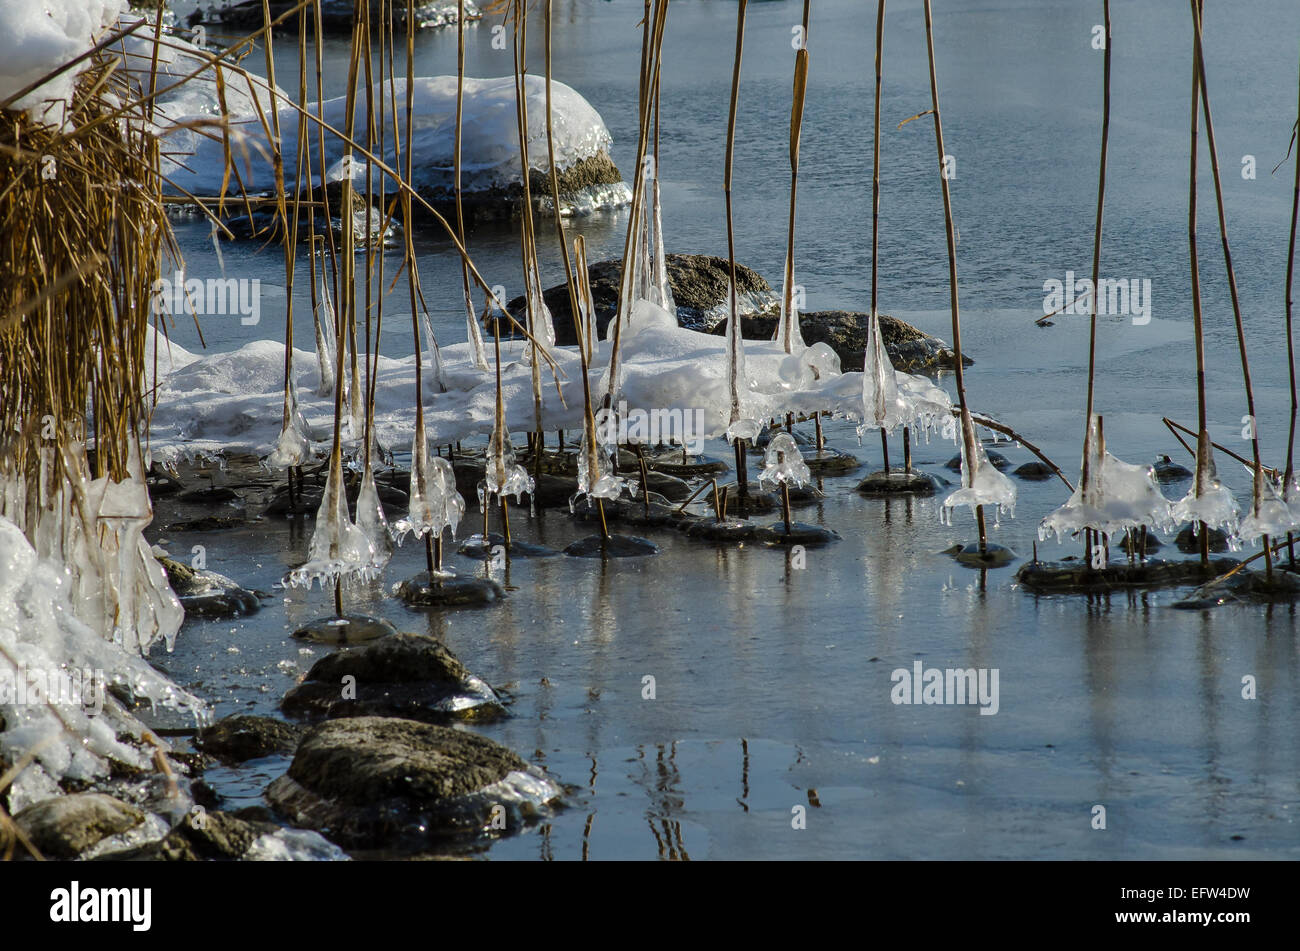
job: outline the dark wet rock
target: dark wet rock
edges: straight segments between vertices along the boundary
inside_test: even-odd
[[[605,500],[604,511],[606,523],[618,523],[641,527],[677,527],[691,520],[693,516],[677,511],[677,506],[671,504],[663,497],[651,491],[648,506],[644,497],[639,496],[635,499],[621,498],[615,501]],[[575,503],[574,518],[586,521],[598,521],[601,516],[594,502],[589,506],[584,499]]]
[[[216,506],[242,502],[242,497],[234,490],[226,486],[208,486],[185,491],[177,496],[177,500],[188,504],[208,506]]]
[[[355,615],[334,616],[317,619],[293,631],[293,637],[318,643],[335,644],[352,644],[363,643],[396,634],[397,630],[393,624],[387,620],[370,616]]]
[[[146,478],[146,482],[150,498],[160,498],[169,496],[184,490],[184,485],[177,479],[164,471],[155,464],[151,469]]]
[[[309,483],[296,488],[291,496],[286,485],[281,483],[273,492],[271,499],[264,511],[264,515],[274,517],[297,515],[315,516],[323,499],[323,487]]]
[[[859,458],[851,454],[830,448],[824,448],[820,451],[814,450],[803,453],[803,460],[813,475],[832,476],[846,474],[860,468],[863,463]]]
[[[178,520],[168,524],[167,528],[168,532],[206,532],[228,530],[247,524],[250,520],[240,515],[227,516],[223,515],[210,515],[197,518]]]
[[[130,849],[99,856],[100,860],[117,861],[232,861],[242,859],[257,840],[263,836],[277,832],[278,827],[272,823],[249,821],[221,811],[206,811],[202,813],[192,813],[160,840]]]
[[[307,732],[286,775],[272,782],[266,796],[278,813],[297,826],[319,830],[344,847],[420,850],[450,836],[492,833],[493,818],[500,817],[509,832],[524,822],[547,813],[562,793],[558,786],[507,748],[474,733],[404,719],[362,717],[328,721]]]
[[[99,792],[81,792],[42,801],[25,808],[13,820],[45,858],[73,859],[107,837],[125,832],[145,821],[145,814],[139,809]]]
[[[296,746],[302,730],[298,726],[270,717],[236,713],[198,731],[194,741],[196,747],[206,753],[228,762],[239,763],[281,752],[291,752]]]
[[[503,703],[490,686],[467,669],[442,643],[427,635],[400,633],[364,646],[331,654],[314,663],[305,680],[287,693],[280,706],[287,715],[306,718],[395,717],[438,723],[498,718],[506,712]]]
[[[839,535],[830,529],[793,521],[788,532],[784,522],[777,522],[769,525],[760,526],[754,536],[756,541],[771,546],[789,546],[820,547],[840,539]]]
[[[1202,569],[1198,560],[1174,561],[1153,559],[1134,565],[1123,563],[1109,565],[1101,569],[1092,569],[1087,563],[1076,560],[1026,562],[1017,572],[1017,580],[1032,590],[1049,593],[1087,593],[1122,588],[1151,588],[1198,584],[1234,568],[1239,563],[1232,559],[1213,559],[1208,574]]]
[[[1156,458],[1153,466],[1157,480],[1163,484],[1172,483],[1192,478],[1193,472],[1187,468],[1172,461],[1168,455],[1161,455]]]
[[[506,544],[504,537],[496,532],[489,532],[486,544],[481,533],[470,536],[460,547],[459,553],[473,559],[489,559],[495,556],[497,547],[503,548],[506,555],[519,558],[556,556],[560,553],[554,549],[521,541],[512,537],[510,543]]]
[[[909,473],[900,468],[892,469],[888,473],[881,471],[870,473],[857,484],[856,491],[867,496],[919,495],[926,496],[935,494],[942,486],[942,481],[929,473],[914,469]]]
[[[729,262],[725,258],[702,255],[668,254],[665,261],[681,327],[722,334],[728,314]],[[800,316],[801,334],[808,345],[824,341],[840,356],[842,370],[861,370],[867,335],[867,315],[852,311],[803,312]],[[896,318],[880,315],[881,331],[887,352],[897,369],[911,372],[953,368],[955,357],[949,345]],[[737,264],[738,309],[741,314],[742,334],[746,339],[771,340],[775,336],[781,301],[766,280],[753,270]],[[610,260],[588,265],[598,330],[602,337],[617,308],[622,262]],[[556,328],[557,344],[569,346],[577,343],[566,283],[547,289],[543,294]],[[507,308],[518,320],[524,309],[523,296],[508,302]],[[964,366],[974,362],[967,355]]]
[[[753,479],[747,492],[739,494],[732,488],[727,505],[727,512],[742,517],[746,517],[753,514],[768,514],[782,509],[782,496],[780,491],[757,491],[758,481]],[[818,503],[826,496],[813,485],[788,485],[789,502],[792,508],[801,508]]]
[[[729,471],[731,466],[723,460],[701,455],[693,456],[681,451],[670,451],[647,459],[647,467],[652,470],[679,478],[711,477]]]
[[[607,538],[597,534],[580,539],[565,547],[564,554],[572,557],[593,558],[621,558],[650,556],[658,553],[658,547],[648,540],[641,537],[612,533]]]
[[[1199,525],[1188,524],[1175,536],[1175,546],[1184,553],[1199,553],[1200,549]],[[1217,529],[1210,528],[1208,539],[1210,552],[1221,553],[1230,550],[1227,534]]]
[[[1164,547],[1162,542],[1148,529],[1146,532],[1138,531],[1126,532],[1118,543],[1118,547],[1124,552],[1132,554],[1149,554],[1157,551]]]
[[[799,322],[805,344],[826,343],[840,358],[842,371],[862,371],[867,337],[868,315],[860,312],[826,311],[801,313]],[[889,358],[897,370],[913,373],[955,368],[955,353],[945,341],[927,334],[902,320],[881,314],[879,318],[882,338]],[[779,308],[763,314],[742,317],[742,334],[747,339],[769,340],[774,337],[779,319]],[[725,323],[720,323],[710,331],[721,335],[725,330]],[[964,353],[963,366],[971,365],[974,361]]]
[[[621,474],[636,486],[638,497],[644,489],[673,502],[682,502],[692,494],[693,488],[683,479],[656,469],[647,469],[644,487],[639,470],[632,470]]]
[[[963,545],[956,545],[943,552],[952,556],[959,563],[968,567],[983,569],[1005,567],[1018,557],[1014,551],[1001,545],[987,543],[982,550],[977,542]]]
[[[1300,599],[1300,579],[1287,572],[1274,570],[1271,580],[1263,570],[1242,570],[1226,578],[1217,578],[1195,589],[1185,598],[1175,602],[1172,607],[1186,609],[1205,609],[1232,603],[1292,603]]]
[[[427,571],[403,580],[394,586],[394,593],[408,605],[414,607],[455,607],[485,605],[505,599],[505,591],[498,583],[489,578],[463,577],[445,573],[431,579]]]
[[[988,460],[998,471],[1003,471],[1009,467],[1010,463],[1005,456],[993,450],[984,450]],[[950,459],[945,463],[945,467],[954,471],[960,472],[962,467],[962,462],[961,455],[959,454]]]
[[[1043,462],[1031,461],[1021,465],[1013,471],[1013,475],[1028,481],[1044,481],[1055,477],[1055,472]]]
[[[260,609],[260,598],[258,593],[244,589],[231,579],[218,573],[202,569],[196,569],[164,556],[158,559],[165,571],[170,585],[180,601],[188,616],[223,618],[252,614]]]
[[[758,523],[747,520],[731,518],[719,521],[712,518],[701,518],[690,523],[685,529],[686,537],[697,540],[726,543],[741,543],[756,540],[764,527]]]

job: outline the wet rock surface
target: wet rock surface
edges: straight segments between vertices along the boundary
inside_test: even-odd
[[[901,469],[893,469],[889,472],[879,471],[871,473],[858,482],[855,489],[858,493],[869,496],[916,495],[927,496],[935,494],[944,483],[936,477],[920,470],[914,470],[909,473]]]
[[[1184,553],[1200,553],[1200,539],[1198,531],[1199,526],[1189,524],[1179,531],[1175,538],[1175,546]],[[1228,536],[1220,530],[1211,528],[1208,535],[1208,545],[1210,552],[1221,553],[1230,550]]]
[[[1029,588],[1043,592],[1082,593],[1136,587],[1168,587],[1200,583],[1234,568],[1239,563],[1232,559],[1212,559],[1208,576],[1197,560],[1171,561],[1152,559],[1140,564],[1112,564],[1100,569],[1092,569],[1086,562],[1075,560],[1026,562],[1016,573],[1017,580]]]
[[[1217,578],[1197,588],[1184,598],[1174,603],[1172,607],[1184,609],[1205,609],[1233,603],[1290,603],[1300,600],[1300,577],[1274,568],[1271,579],[1264,570],[1242,570],[1226,578]]]
[[[490,833],[493,819],[500,816],[507,832],[548,811],[561,795],[561,789],[511,750],[476,734],[406,719],[363,717],[328,721],[307,732],[286,775],[271,783],[266,798],[279,814],[297,826],[320,830],[341,846],[418,851],[453,836]]]
[[[107,837],[125,832],[145,822],[145,812],[100,792],[82,792],[43,801],[25,808],[13,820],[45,858],[73,859]]]
[[[312,621],[293,631],[292,637],[319,643],[342,645],[362,643],[395,634],[397,630],[393,624],[387,620],[366,615],[346,615],[321,618]]]
[[[593,558],[621,558],[651,556],[659,552],[658,546],[646,539],[636,536],[612,533],[607,537],[592,535],[573,542],[564,549],[565,554],[572,557]]]
[[[1011,549],[992,543],[987,543],[982,549],[977,542],[954,546],[943,552],[952,556],[959,563],[967,567],[982,569],[1005,567],[1015,560],[1017,556]]]
[[[235,581],[218,573],[191,567],[168,557],[158,558],[166,573],[170,586],[179,599],[188,616],[215,618],[231,617],[252,614],[261,608],[261,597],[258,593],[244,589]]]
[[[295,748],[302,732],[300,727],[275,718],[245,714],[237,714],[223,719],[198,731],[194,741],[195,748],[227,762],[239,763],[281,752],[290,752]]]
[[[1055,472],[1042,462],[1032,461],[1021,465],[1013,471],[1013,475],[1021,479],[1029,481],[1045,481],[1055,477]]]
[[[442,643],[427,635],[399,633],[358,648],[337,652],[315,662],[303,682],[289,691],[280,707],[287,715],[306,718],[333,718],[379,716],[397,717],[439,723],[496,718],[505,714],[505,706],[494,690],[480,678],[470,672]]]
[[[491,578],[467,577],[445,574],[437,574],[431,579],[427,571],[394,584],[394,593],[411,607],[458,607],[490,604],[504,599],[506,594],[503,588]]]

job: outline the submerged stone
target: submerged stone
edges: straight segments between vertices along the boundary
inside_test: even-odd
[[[914,469],[909,473],[901,469],[891,469],[888,473],[881,471],[871,473],[858,482],[855,491],[867,496],[885,496],[909,494],[927,496],[935,494],[942,485],[942,481],[926,472]]]
[[[498,583],[489,578],[469,577],[446,575],[435,577],[431,581],[427,570],[394,585],[394,592],[408,605],[416,607],[451,607],[489,604],[505,598],[505,591]]]
[[[270,783],[266,798],[278,813],[297,826],[319,830],[344,847],[417,851],[458,835],[490,835],[518,830],[524,823],[550,813],[563,792],[558,785],[507,748],[474,733],[410,720],[381,717],[361,717],[327,721],[309,731],[302,741],[287,774]]]
[[[345,615],[328,617],[317,619],[293,631],[293,637],[328,644],[351,644],[362,643],[395,634],[397,630],[391,622],[383,619],[365,615]]]
[[[499,547],[505,554],[511,557],[545,557],[558,556],[559,552],[554,549],[528,543],[512,538],[508,545],[502,535],[490,531],[485,543],[482,534],[471,535],[459,548],[459,553],[470,558],[485,560],[495,556]]]
[[[1172,607],[1184,609],[1204,609],[1231,603],[1292,603],[1300,599],[1300,580],[1291,573],[1279,570],[1275,567],[1271,580],[1265,572],[1257,570],[1243,570],[1226,578],[1217,578],[1195,589],[1185,598],[1175,602]]]
[[[791,546],[818,547],[840,539],[840,535],[830,529],[793,521],[788,532],[784,522],[777,522],[769,525],[759,527],[755,534],[755,540],[771,546]]]
[[[383,716],[441,723],[499,718],[505,714],[504,703],[485,681],[470,672],[447,647],[427,634],[400,633],[357,648],[333,653],[315,662],[303,682],[289,691],[281,703],[282,712],[294,717],[330,719],[348,717]]]
[[[229,762],[239,763],[281,752],[290,752],[296,747],[301,731],[297,726],[271,717],[239,714],[226,717],[198,731],[194,740],[195,748]]]
[[[633,499],[621,498],[614,501],[606,500],[604,506],[605,519],[607,523],[614,522],[643,527],[676,527],[695,516],[677,512],[677,507],[669,504],[667,499],[652,492],[648,506],[644,498]],[[599,521],[600,515],[595,502],[588,506],[585,501],[578,501],[573,512],[575,518],[584,521]]]
[[[1052,478],[1057,474],[1049,467],[1040,461],[1031,461],[1021,465],[1013,471],[1013,475],[1021,479],[1029,481],[1044,481]]]
[[[659,548],[648,540],[642,537],[611,533],[607,538],[597,534],[573,542],[564,549],[564,554],[572,557],[593,558],[615,558],[638,557],[658,554]]]
[[[730,518],[721,521],[711,518],[700,518],[689,524],[685,530],[685,535],[689,538],[710,541],[729,543],[752,541],[757,539],[762,528],[759,524],[746,520]]]
[[[238,493],[226,486],[210,486],[186,491],[177,496],[177,500],[188,504],[214,506],[242,502],[242,498]]]
[[[1140,531],[1126,532],[1118,543],[1118,547],[1126,553],[1135,554],[1149,554],[1157,551],[1164,547],[1163,543],[1155,536],[1154,532],[1149,530],[1144,533]]]
[[[982,550],[977,542],[963,545],[956,545],[943,552],[953,556],[957,562],[968,567],[983,569],[1005,567],[1018,557],[1014,551],[1001,545],[987,543]]]
[[[988,460],[997,470],[1002,471],[1009,467],[1010,463],[1006,457],[999,453],[993,450],[985,450],[985,454]],[[959,454],[950,459],[945,463],[945,467],[954,471],[960,472],[962,467],[962,456]]]
[[[1075,560],[1026,562],[1017,572],[1017,580],[1029,588],[1039,591],[1067,593],[1086,593],[1136,587],[1167,587],[1201,583],[1211,577],[1231,570],[1239,563],[1232,559],[1212,559],[1209,573],[1203,570],[1198,560],[1170,561],[1153,559],[1139,564],[1115,563],[1100,569],[1093,569],[1086,562]]]
[[[714,476],[729,471],[731,466],[723,460],[703,455],[690,456],[683,452],[672,451],[653,459],[647,458],[647,467],[653,471],[684,479]]]
[[[854,455],[827,447],[820,450],[813,450],[803,455],[803,461],[814,475],[834,475],[848,473],[861,467],[863,462]]]
[[[1180,531],[1175,538],[1175,545],[1181,552],[1193,554],[1200,552],[1199,526],[1189,524]],[[1228,536],[1224,532],[1210,527],[1208,539],[1210,552],[1219,553],[1229,551]]]

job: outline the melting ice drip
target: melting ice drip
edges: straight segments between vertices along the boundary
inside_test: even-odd
[[[772,437],[766,450],[764,466],[759,475],[760,488],[769,483],[774,486],[785,484],[803,485],[811,481],[811,473],[800,452],[794,439],[789,433],[781,432]]]
[[[865,349],[862,385],[862,422],[857,431],[860,440],[868,430],[881,429],[888,433],[901,425],[918,430],[928,441],[931,430],[948,427],[944,434],[956,437],[956,430],[952,423],[952,402],[947,393],[925,377],[897,371],[893,366],[883,342],[878,315],[873,313],[868,323],[868,337]]]
[[[990,463],[980,441],[972,439],[962,439],[962,487],[951,494],[945,499],[940,510],[940,521],[951,526],[952,510],[959,506],[969,506],[973,511],[981,506],[995,506],[995,527],[999,524],[1001,515],[1014,516],[1017,491],[1013,482]],[[970,457],[967,450],[968,441],[974,450],[974,458]],[[967,426],[973,425],[967,420]]]
[[[1200,522],[1210,528],[1222,531],[1226,534],[1229,548],[1235,551],[1239,546],[1238,532],[1240,516],[1239,506],[1229,489],[1222,484],[1218,478],[1208,436],[1203,433],[1198,441],[1197,464],[1192,487],[1184,497],[1173,506],[1173,518],[1178,522],[1191,522],[1194,532],[1199,532]]]
[[[1099,417],[1094,414],[1087,443],[1087,458],[1081,468],[1081,480],[1067,502],[1041,521],[1038,532],[1041,541],[1053,534],[1060,540],[1084,530],[1093,530],[1105,537],[1144,526],[1164,533],[1176,524],[1172,504],[1163,495],[1157,483],[1153,466],[1127,464],[1107,451]]]
[[[440,539],[445,529],[450,529],[453,539],[466,509],[465,499],[457,492],[454,469],[450,461],[440,456],[429,457],[423,424],[421,420],[417,425],[417,436],[412,448],[412,465],[408,516],[392,526],[399,542],[410,532],[418,538]]]
[[[330,469],[323,496],[316,518],[316,524],[309,546],[308,561],[287,575],[288,584],[310,588],[313,582],[319,580],[323,589],[329,583],[347,580],[368,580],[376,576],[384,560],[364,530],[349,519],[343,483],[341,459],[336,458]]]
[[[499,425],[493,431],[489,442],[484,479],[478,484],[478,496],[480,503],[480,511],[486,512],[489,497],[496,496],[498,500],[507,495],[515,497],[516,502],[520,501],[524,493],[533,494],[535,482],[523,466],[518,464],[508,431]]]
[[[1252,508],[1251,513],[1242,519],[1237,534],[1243,543],[1258,544],[1263,536],[1278,537],[1293,531],[1300,526],[1300,499],[1296,499],[1300,491],[1300,487],[1294,475],[1290,487],[1283,487],[1281,481],[1272,479],[1264,474],[1258,501]]]

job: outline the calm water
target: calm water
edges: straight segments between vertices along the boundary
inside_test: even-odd
[[[542,829],[493,845],[491,858],[1042,857],[1280,857],[1300,852],[1296,615],[1291,607],[1228,607],[1205,613],[1171,610],[1176,591],[1087,599],[1034,597],[1014,584],[1014,567],[979,574],[939,552],[975,536],[969,517],[943,527],[936,502],[862,500],[851,476],[826,480],[824,502],[797,514],[845,536],[797,570],[781,551],[708,549],[665,534],[658,558],[600,566],[576,559],[516,560],[508,571],[509,600],[489,611],[413,613],[381,592],[423,566],[419,550],[399,550],[381,585],[354,595],[352,607],[443,638],[474,671],[513,694],[512,718],[483,730],[578,788],[571,807]],[[1072,475],[1077,468],[1087,355],[1085,321],[1064,316],[1040,330],[1044,281],[1090,270],[1102,56],[1088,45],[1101,4],[1015,0],[980,3],[934,2],[947,150],[956,158],[953,195],[971,404],[1025,433]],[[1195,423],[1186,219],[1191,22],[1183,2],[1114,3],[1113,107],[1103,277],[1151,279],[1152,322],[1102,321],[1097,392],[1110,449],[1129,462],[1185,453],[1160,424],[1161,415]],[[1300,8],[1285,0],[1207,4],[1208,74],[1266,462],[1284,453],[1287,406],[1283,290],[1292,165],[1281,168],[1295,112]],[[811,28],[811,75],[803,136],[797,270],[811,309],[865,309],[869,295],[873,3],[817,0]],[[892,4],[887,17],[882,142],[881,309],[949,337],[946,253],[931,120],[897,124],[930,106],[923,21],[917,4]],[[675,0],[670,9],[663,92],[664,223],[670,252],[726,253],[721,168],[736,4],[719,0]],[[803,6],[793,1],[750,4],[736,160],[738,258],[776,281],[784,258],[791,33]],[[287,632],[330,609],[325,595],[280,592],[260,615],[238,622],[191,622],[161,666],[217,703],[218,713],[269,711],[314,659]],[[640,2],[557,1],[555,77],[578,88],[606,118],[621,168],[633,165]],[[1245,453],[1240,420],[1246,409],[1204,151],[1200,243],[1210,366],[1211,435]],[[302,529],[271,521],[241,536],[166,536],[174,551],[206,543],[210,567],[267,590],[306,553]],[[998,667],[1002,701],[996,717],[970,707],[893,705],[889,673],[918,659],[928,667]],[[263,325],[206,320],[208,347],[227,350],[258,335],[277,337],[284,268],[277,247],[224,246],[227,273],[264,281]],[[458,265],[439,235],[420,235],[421,269],[438,332],[451,342],[463,336]],[[1021,483],[1016,520],[1004,519],[992,538],[1028,557],[1039,520],[1066,497],[1060,483]],[[519,287],[518,237],[502,229],[472,234],[469,248],[488,279]],[[588,531],[559,511],[514,526],[522,537],[559,548]],[[511,66],[483,23],[469,31],[469,73],[501,76]],[[577,221],[597,260],[621,251],[624,214]],[[419,38],[416,74],[454,72],[455,32]],[[212,776],[238,806],[257,794],[283,763]],[[217,273],[206,226],[180,226],[190,277]],[[404,354],[410,335],[400,292],[390,297],[385,351]],[[878,440],[859,448],[848,423],[828,426],[831,443],[879,467]],[[327,48],[329,95],[342,93],[346,47]],[[551,230],[540,234],[547,285],[562,279]],[[942,475],[951,444],[918,447],[917,462]],[[1243,493],[1249,481],[1221,455],[1220,472]],[[278,67],[287,86],[297,66],[286,43]],[[1089,828],[1094,804],[1108,807],[1107,830]],[[309,309],[300,300],[299,340],[310,340]],[[1258,700],[1240,698],[1245,675],[1258,679]],[[807,806],[807,829],[791,829],[793,806]],[[656,677],[657,699],[642,700],[643,676]],[[1255,156],[1257,178],[1242,178],[1242,156]],[[1015,465],[1032,457],[1001,445]]]

